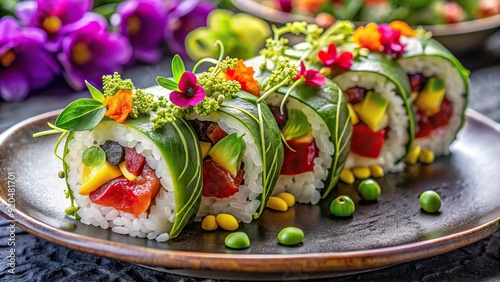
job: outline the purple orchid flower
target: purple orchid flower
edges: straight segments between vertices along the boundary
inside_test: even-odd
[[[162,0],[128,0],[120,4],[117,8],[116,12],[111,19],[112,24],[117,27],[119,32],[128,38],[133,48],[133,59],[152,64],[158,62],[161,58],[160,45],[163,39],[163,32],[165,28],[167,19],[167,10]]]
[[[116,71],[120,71],[121,67],[130,60],[132,53],[132,49],[127,39],[119,33],[109,33],[106,19],[97,14],[91,13],[87,13],[81,20],[65,28],[66,33],[62,43],[62,51],[56,56],[64,69],[63,74],[69,85],[76,89],[83,89],[85,85],[84,81],[87,80],[95,85],[101,85],[101,79],[103,75],[110,74]]]
[[[7,101],[19,101],[25,98],[31,89],[35,89],[43,87],[49,84],[60,71],[58,64],[48,51],[44,47],[47,37],[43,30],[36,28],[20,28],[19,24],[13,17],[5,17],[0,19],[0,96]]]
[[[179,81],[179,85],[178,86],[180,91],[172,91],[169,98],[172,103],[182,108],[185,108],[190,106],[194,106],[200,103],[204,99],[205,95],[205,89],[197,84],[197,79],[196,75],[191,72],[186,71],[182,75]]]
[[[327,81],[325,77],[319,73],[319,71],[311,69],[307,70],[303,61],[300,65],[300,70],[299,70],[294,78],[294,80],[296,80],[303,79],[304,81],[307,85],[316,86],[320,86],[325,85]]]
[[[76,22],[82,18],[86,12],[89,12],[92,8],[93,4],[93,0],[34,0],[30,1],[22,1],[16,5],[16,15],[24,25],[32,27],[38,27],[44,30],[48,36],[47,49],[54,52],[59,50],[61,45],[63,30],[65,26]]]
[[[174,10],[172,10],[167,21],[167,26],[165,30],[165,39],[169,47],[172,52],[178,54],[182,57],[187,58],[187,54],[185,50],[185,39],[191,31],[199,27],[206,26],[208,16],[210,12],[216,8],[215,4],[209,1],[191,0],[186,0],[179,3]]]

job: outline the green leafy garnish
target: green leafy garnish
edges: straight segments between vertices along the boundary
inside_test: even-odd
[[[99,90],[92,85],[86,80],[85,79],[85,84],[86,84],[89,91],[93,99],[102,103],[103,102],[105,97],[104,96]]]
[[[169,90],[179,90],[178,87],[178,83],[169,78],[159,76],[159,77],[156,78],[157,83],[164,88],[168,89]]]
[[[98,146],[91,146],[84,151],[82,157],[82,162],[85,166],[90,167],[98,167],[103,164],[106,160],[106,154],[104,150],[100,147]]]
[[[237,173],[241,166],[241,161],[246,149],[246,144],[242,137],[237,135],[237,133],[233,133],[228,135],[216,143],[209,152],[208,154],[212,159],[214,161],[229,172],[230,172],[233,177],[236,177]]]
[[[179,82],[181,77],[186,70],[183,62],[180,56],[176,54],[173,58],[171,63],[172,71],[175,82]]]
[[[93,99],[83,98],[75,101],[69,104],[59,115],[56,120],[55,125],[58,128],[70,131],[79,131],[90,130],[96,127],[105,115],[106,111],[106,107],[100,102]]]
[[[283,129],[282,132],[284,136],[285,140],[289,141],[306,135],[311,131],[311,127],[307,119],[307,117],[301,110],[295,109],[291,109],[288,113],[288,120]]]

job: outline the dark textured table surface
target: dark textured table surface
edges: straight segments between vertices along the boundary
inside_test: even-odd
[[[8,274],[7,257],[9,253],[8,238],[10,234],[8,221],[0,217],[0,280],[4,281],[207,281],[205,280],[168,274],[126,262],[109,259],[68,249],[38,238],[18,228],[15,235],[16,249],[16,275]],[[332,281],[500,281],[500,231],[489,237],[470,245],[445,254],[366,273],[330,279]],[[500,49],[497,45],[491,52],[480,50],[461,57],[466,67],[472,70],[471,77],[471,93],[470,107],[475,109],[500,123],[500,58],[494,54]],[[32,116],[63,107],[74,99],[88,95],[84,92],[75,93],[60,81],[34,95],[22,103],[12,103],[0,102],[0,133],[16,123]],[[163,62],[155,66],[140,66],[125,71],[123,76],[133,78],[138,88],[154,84],[156,75],[168,75],[168,62]],[[297,277],[289,276],[288,278],[302,279],[308,277],[297,273]]]

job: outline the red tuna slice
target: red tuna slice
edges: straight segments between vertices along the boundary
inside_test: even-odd
[[[228,134],[223,130],[222,130],[218,124],[214,123],[210,124],[207,130],[207,135],[211,140],[213,143],[214,145]]]
[[[237,173],[235,178],[226,170],[214,161],[210,159],[203,162],[203,197],[210,197],[225,198],[230,196],[234,194],[239,191],[239,187],[243,179],[244,171],[240,169]]]
[[[124,157],[126,164],[126,169],[131,173],[137,176],[141,173],[146,162],[146,159],[141,154],[137,153],[137,152],[135,148],[125,148],[125,157]]]
[[[353,132],[351,140],[351,146],[350,150],[354,153],[364,157],[373,158],[377,158],[381,151],[385,138],[385,129],[375,132],[370,129],[367,125],[362,123],[359,123],[353,126]]]
[[[319,150],[315,144],[314,139],[310,142],[298,142],[295,140],[291,140],[287,141],[288,145],[296,151],[294,152],[284,145],[284,160],[280,175],[295,175],[306,172],[313,171],[314,163],[314,158],[318,157]]]
[[[130,181],[123,176],[118,177],[103,185],[89,194],[89,198],[93,203],[101,205],[115,208],[118,210],[130,213],[136,216],[138,216],[149,208],[151,202],[157,195],[161,186],[160,180],[156,175],[154,170],[149,165],[145,164],[141,174],[137,177],[135,181]]]

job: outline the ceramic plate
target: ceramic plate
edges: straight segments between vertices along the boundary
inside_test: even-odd
[[[63,215],[68,203],[64,196],[65,182],[56,176],[62,165],[52,154],[56,136],[33,139],[31,134],[46,129],[46,122],[53,122],[57,113],[53,112],[27,120],[4,132],[0,137],[0,212],[7,217],[14,217],[20,227],[46,240],[77,250],[154,267],[174,273],[194,276],[218,278],[242,278],[242,271],[245,279],[285,279],[291,276],[313,278],[342,275],[358,271],[366,271],[441,254],[475,242],[492,234],[500,229],[500,184],[496,176],[500,167],[500,126],[476,112],[468,110],[466,126],[452,147],[450,156],[437,159],[432,165],[415,165],[398,174],[389,174],[379,181],[384,191],[376,203],[364,204],[351,185],[340,184],[330,198],[316,206],[296,205],[287,212],[265,211],[259,220],[240,226],[240,230],[246,232],[251,240],[250,248],[243,250],[230,250],[223,245],[228,231],[204,232],[198,223],[190,224],[178,238],[165,243],[130,237],[80,223]],[[329,201],[340,194],[348,194],[356,203],[356,213],[350,219],[336,219],[328,214]],[[428,189],[436,190],[441,196],[443,203],[440,214],[428,214],[420,210],[418,198],[420,193]],[[301,245],[294,247],[279,245],[276,239],[278,232],[286,226],[296,226],[305,231],[305,239]],[[15,210],[8,204],[15,203]]]
[[[433,37],[454,53],[463,53],[479,46],[491,35],[497,30],[500,25],[500,14],[490,17],[452,24],[443,24],[422,26],[433,33]],[[265,0],[234,0],[235,6],[242,11],[257,16],[275,24],[281,25],[287,22],[296,21],[306,21],[311,23],[315,22],[314,17],[284,12],[272,8],[262,4]],[[355,24],[364,24],[366,23],[358,22]]]

